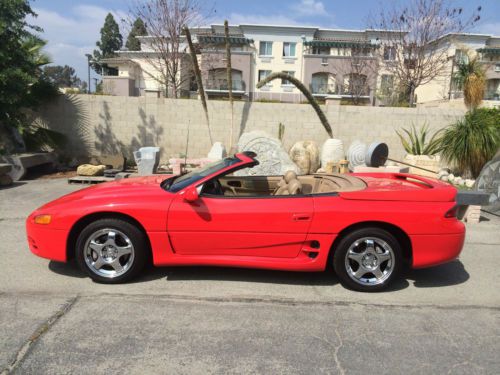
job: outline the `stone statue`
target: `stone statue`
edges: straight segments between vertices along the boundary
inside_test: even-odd
[[[296,164],[292,161],[279,140],[262,131],[254,131],[242,134],[238,142],[238,152],[249,151],[255,152],[257,156],[256,158],[260,164],[252,168],[247,168],[238,171],[234,174],[241,176],[246,175],[281,175],[290,170],[300,174],[300,170]]]

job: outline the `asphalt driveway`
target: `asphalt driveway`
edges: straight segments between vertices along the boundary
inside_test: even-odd
[[[437,373],[497,373],[500,366],[500,296],[497,270],[500,263],[500,218],[488,215],[480,224],[468,226],[466,245],[459,260],[435,268],[411,272],[388,293],[365,294],[348,291],[339,285],[334,275],[195,267],[150,269],[142,278],[132,284],[109,286],[96,284],[84,277],[74,264],[59,264],[38,258],[30,254],[25,240],[24,219],[32,210],[45,202],[82,186],[68,185],[64,179],[27,181],[0,191],[0,371],[19,373],[191,373]]]

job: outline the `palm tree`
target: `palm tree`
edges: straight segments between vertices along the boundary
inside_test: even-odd
[[[231,149],[233,143],[234,113],[234,109],[232,87],[232,73],[231,58],[231,54],[229,34],[229,30],[228,21],[226,19],[224,23],[225,43],[226,59],[226,66],[228,86],[228,90],[229,98],[231,109],[231,125],[230,134],[229,149]]]
[[[319,105],[311,93],[301,81],[294,77],[286,73],[282,72],[274,72],[262,80],[257,83],[257,88],[261,88],[266,84],[276,79],[286,80],[294,85],[298,89],[302,92],[315,111],[319,118],[323,126],[331,139],[333,135],[332,129],[324,113],[321,109]]]
[[[203,84],[201,73],[198,62],[195,48],[193,44],[189,28],[186,26],[184,26],[184,31],[188,44],[194,72],[203,109],[204,109],[205,117],[207,125],[209,136],[210,142],[213,146],[213,140],[210,126],[208,109],[207,105],[206,96]]]
[[[453,76],[454,83],[464,92],[464,102],[469,109],[474,109],[478,107],[483,100],[485,88],[485,73],[477,56],[473,57],[467,57],[457,62],[457,70]]]

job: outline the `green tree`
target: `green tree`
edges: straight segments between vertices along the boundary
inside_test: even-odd
[[[94,70],[100,75],[102,70],[106,71],[108,66],[100,63],[101,59],[113,57],[115,55],[115,51],[120,50],[124,42],[119,30],[119,26],[111,13],[108,13],[103,26],[100,31],[101,37],[100,41],[95,42],[98,49],[94,50],[93,56],[94,60],[91,65]]]
[[[80,78],[76,76],[75,69],[67,65],[62,66],[60,65],[53,65],[49,66],[44,66],[43,71],[43,75],[48,81],[52,83],[56,86],[66,88],[82,88],[83,84]]]
[[[34,131],[27,117],[27,109],[34,109],[47,100],[54,98],[57,94],[55,87],[42,78],[42,66],[49,62],[48,57],[40,51],[46,43],[34,34],[42,31],[42,29],[27,22],[26,17],[36,17],[27,0],[2,0],[0,4],[0,152],[4,153],[22,150],[25,143],[23,139]]]
[[[459,89],[463,90],[464,96],[464,101],[469,110],[477,108],[482,102],[484,95],[486,83],[485,73],[481,64],[477,56],[471,57],[467,55],[467,57],[457,62],[457,69],[452,78]]]
[[[142,19],[137,17],[132,26],[132,28],[129,34],[125,45],[128,50],[133,51],[141,51],[141,46],[139,40],[135,37],[139,36],[143,36],[148,35],[146,27]]]

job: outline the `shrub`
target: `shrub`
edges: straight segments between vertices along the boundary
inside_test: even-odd
[[[434,155],[438,153],[440,149],[440,140],[438,136],[441,131],[436,131],[428,141],[426,139],[429,132],[428,125],[429,124],[425,124],[417,131],[416,125],[412,125],[410,129],[401,129],[407,135],[406,139],[400,132],[396,131],[406,152],[413,155]]]
[[[495,154],[500,146],[500,109],[493,109],[481,108],[468,112],[463,119],[459,120],[445,129],[444,133],[441,139],[441,150],[442,154],[447,161],[454,164],[461,175],[468,174],[476,179],[482,168]]]

